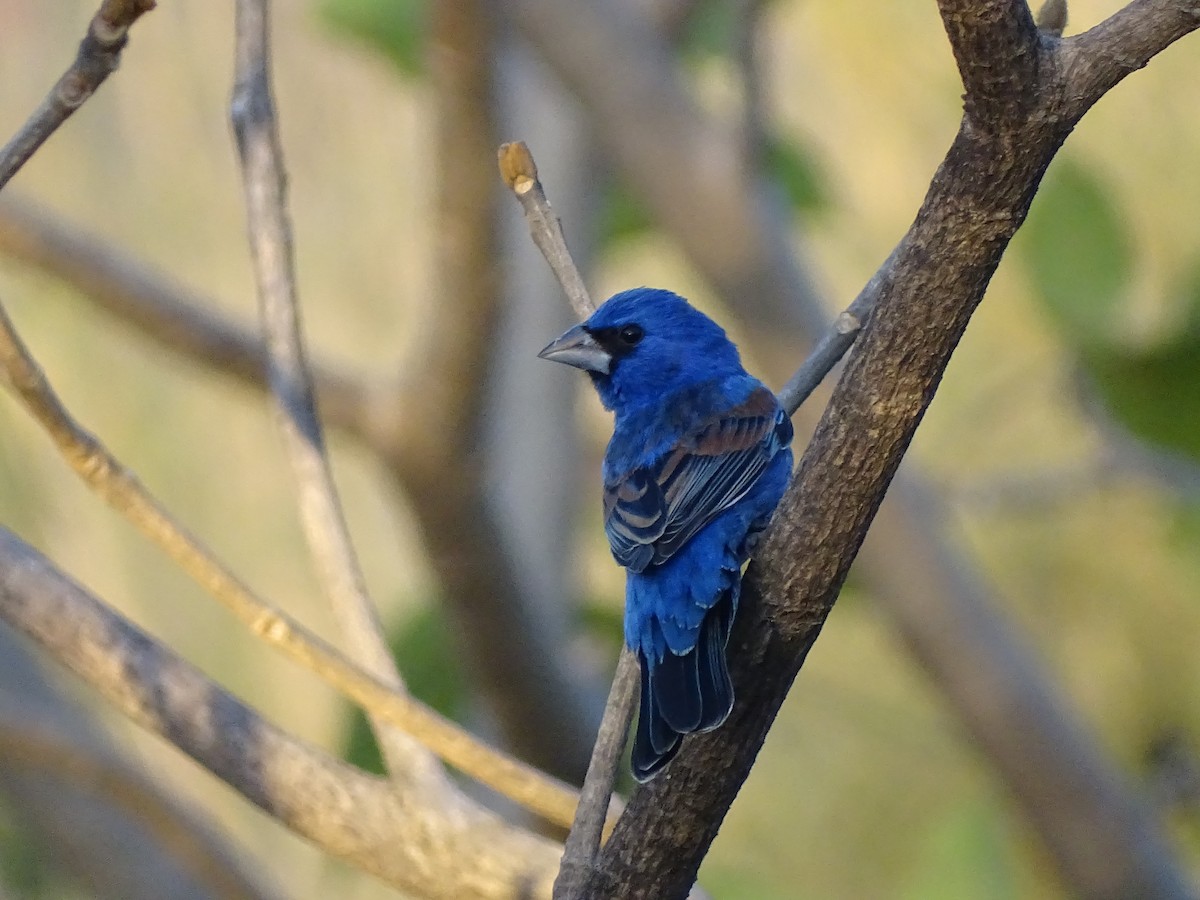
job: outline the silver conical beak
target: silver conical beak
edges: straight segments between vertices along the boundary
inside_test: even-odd
[[[611,355],[598,344],[582,325],[576,325],[542,349],[537,356],[541,358],[562,363],[599,374],[609,374],[612,361]]]

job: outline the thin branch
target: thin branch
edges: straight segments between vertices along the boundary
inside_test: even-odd
[[[560,876],[555,886],[555,896],[570,900],[584,885],[597,857],[604,827],[609,815],[620,758],[625,746],[636,700],[638,677],[636,661],[627,648],[623,646],[585,778],[575,818],[567,838]],[[536,164],[528,146],[519,141],[500,145],[497,155],[501,177],[523,208],[531,236],[554,272],[577,315],[585,320],[596,308],[566,244],[559,220],[553,211],[538,177]]]
[[[190,665],[60,573],[46,558],[0,527],[0,618],[33,640],[133,721],[170,741],[278,821],[338,857],[415,895],[446,900],[471,897],[489,900],[549,897],[561,847],[545,839],[511,826],[460,795],[396,789],[395,783],[369,775],[290,735],[265,720]]]
[[[821,335],[805,360],[777,395],[780,405],[792,416],[796,412],[853,344],[868,320],[880,296],[892,277],[895,257],[894,251],[876,272],[848,307],[836,317],[825,333]]]
[[[269,20],[266,0],[240,0],[236,7],[235,85],[231,105],[231,116],[241,164],[250,242],[258,290],[260,313],[269,356],[269,377],[277,415],[295,479],[304,533],[336,616],[363,668],[396,691],[405,691],[376,609],[367,592],[365,581],[352,543],[330,467],[304,347],[294,271],[293,234],[286,210],[284,165],[271,89],[269,63]],[[389,769],[395,777],[437,777],[434,763],[411,738],[373,717],[372,724]]]
[[[595,867],[606,825],[614,805],[622,806],[614,795],[614,788],[628,735],[638,691],[640,674],[635,656],[626,646],[622,646],[607,703],[581,794],[575,820],[567,837],[559,873],[554,886],[554,900],[573,900],[580,897]]]
[[[502,144],[498,150],[498,161],[502,178],[522,206],[533,239],[559,280],[576,315],[582,320],[588,318],[596,307],[568,250],[560,221],[550,205],[538,176],[536,164],[530,151],[523,141]]]
[[[215,898],[224,900],[266,900],[278,895],[245,879],[238,869],[230,867],[228,859],[215,856],[209,843],[196,833],[196,823],[183,817],[175,804],[168,802],[159,789],[124,763],[81,746],[60,728],[30,718],[27,709],[8,708],[8,703],[0,701],[0,757],[6,766],[35,771],[86,793],[100,797],[138,822],[174,860]]]
[[[279,609],[262,600],[219,563],[207,548],[178,523],[140,482],[95,437],[80,427],[61,403],[0,306],[0,363],[15,394],[45,429],[71,467],[95,491],[171,558],[178,566],[230,610],[256,636],[320,677],[371,713],[404,729],[446,762],[552,822],[569,827],[578,797],[569,787],[492,748],[412,698],[396,692],[348,660],[334,648]]]
[[[1134,0],[1107,19],[1085,32],[1064,39],[1059,49],[1066,81],[1063,94],[1068,114],[1077,118],[1128,75],[1144,67],[1153,57],[1184,36],[1200,27],[1200,3],[1195,0]]]
[[[0,151],[0,190],[4,187],[24,164],[70,115],[84,103],[117,67],[131,25],[143,14],[155,8],[156,0],[105,0],[91,22],[74,61],[40,105],[18,132]]]

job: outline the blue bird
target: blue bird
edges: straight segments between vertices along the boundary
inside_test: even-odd
[[[643,783],[662,770],[678,751],[684,734],[713,730],[725,721],[735,702],[726,660],[726,646],[738,602],[742,568],[783,493],[790,478],[792,425],[770,390],[743,369],[737,349],[717,324],[669,290],[638,288],[613,295],[586,320],[546,346],[538,356],[587,370],[604,406],[615,414],[614,429],[603,463],[605,529],[614,558],[627,570],[624,640],[639,659],[641,673],[640,711],[632,755],[633,776]]]

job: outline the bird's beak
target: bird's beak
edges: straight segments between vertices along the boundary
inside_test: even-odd
[[[582,325],[576,325],[542,349],[537,356],[541,358],[566,364],[585,370],[605,375],[609,374],[612,361],[611,355],[598,344]]]

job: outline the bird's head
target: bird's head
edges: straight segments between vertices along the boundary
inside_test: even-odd
[[[672,392],[742,371],[738,352],[721,327],[671,291],[641,287],[616,294],[599,307],[586,321],[572,328],[541,350],[538,356],[588,371],[606,408],[615,409],[651,403]]]

